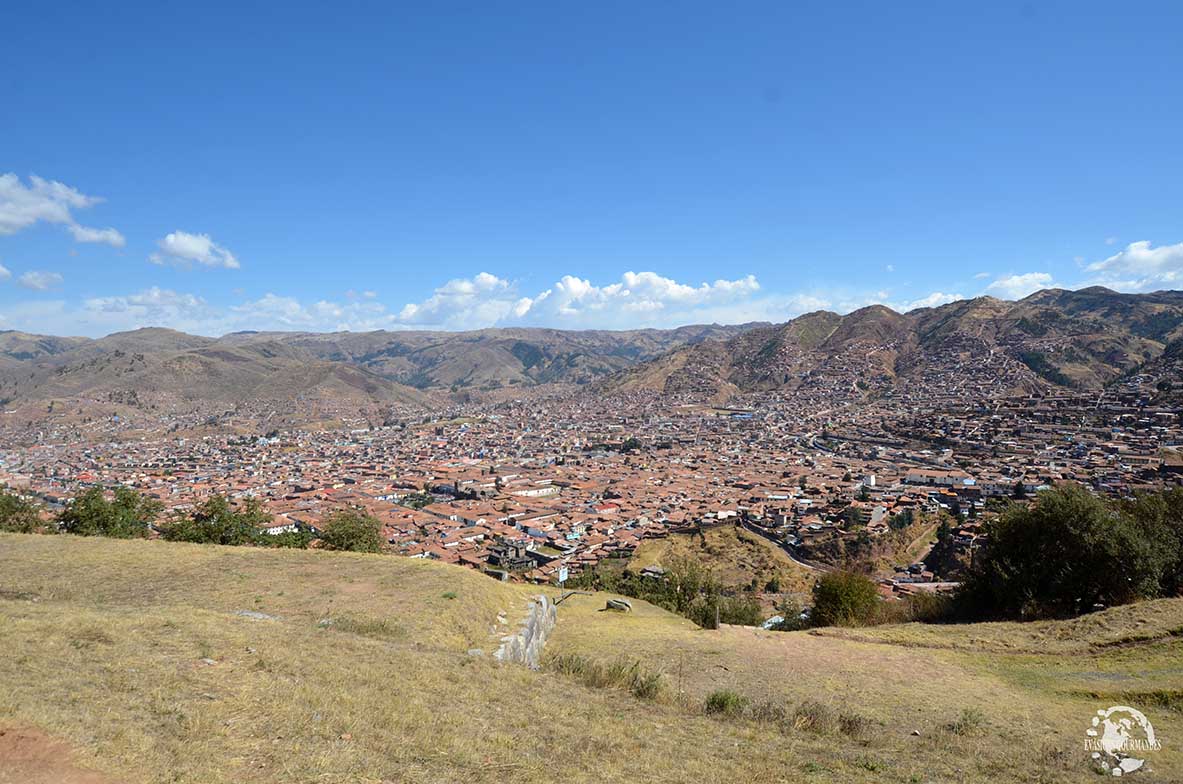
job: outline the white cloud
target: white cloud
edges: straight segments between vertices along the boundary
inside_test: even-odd
[[[973,277],[978,280],[985,279],[990,277],[990,272],[982,272],[976,273]]]
[[[121,233],[112,228],[100,229],[86,227],[74,224],[68,227],[77,242],[86,243],[100,243],[107,244],[113,247],[122,247],[126,244],[126,240]]]
[[[500,322],[516,312],[520,298],[516,294],[514,286],[508,281],[486,272],[482,272],[471,279],[453,279],[436,289],[431,297],[419,303],[408,303],[400,311],[397,317],[399,323],[420,327],[454,329],[473,329],[487,327]]]
[[[736,304],[751,301],[761,287],[753,275],[734,280],[722,279],[696,286],[687,285],[651,272],[626,272],[618,282],[598,287],[587,280],[568,275],[533,298],[527,297],[518,300],[513,309],[514,321],[580,328],[624,328],[648,326],[667,326],[698,322],[720,311],[733,312]]]
[[[1117,244],[1119,240],[1117,237],[1112,237],[1112,236],[1105,239],[1105,244],[1111,246]]]
[[[895,268],[893,264],[890,264],[886,265],[886,271],[890,273],[890,272],[894,272]]]
[[[392,308],[363,291],[332,300],[309,301],[275,292],[245,301],[240,290],[229,304],[211,304],[200,296],[154,287],[132,294],[88,298],[78,303],[37,300],[2,307],[5,325],[34,332],[98,335],[145,326],[163,326],[203,335],[220,335],[239,330],[350,331],[417,329],[461,330],[503,326],[541,326],[565,329],[606,329],[665,328],[704,323],[735,324],[756,321],[782,323],[805,312],[826,309],[844,313],[873,304],[883,304],[898,311],[937,306],[963,298],[959,293],[937,291],[908,302],[887,291],[865,292],[854,290],[766,293],[752,275],[691,285],[651,272],[628,272],[606,285],[568,274],[540,292],[522,292],[519,284],[489,273],[447,281],[423,300]],[[1035,277],[1026,288],[1050,284],[1050,275],[1036,273],[997,280],[994,290],[1021,285],[1017,282]]]
[[[78,322],[92,327],[103,333],[147,326],[165,326],[182,330],[191,330],[208,334],[209,327],[220,319],[220,313],[199,296],[152,287],[131,295],[88,298],[84,300],[81,310],[75,317]]]
[[[63,278],[61,274],[55,272],[35,271],[30,271],[21,275],[18,279],[19,285],[32,290],[43,291],[53,288],[59,285],[63,282]]]
[[[1158,288],[1176,288],[1183,279],[1183,243],[1153,247],[1150,241],[1139,241],[1128,244],[1126,248],[1103,260],[1088,265],[1087,270],[1099,274],[1099,283],[1124,290],[1137,291]]]
[[[902,306],[899,310],[905,312],[920,308],[932,308],[960,300],[965,299],[963,295],[955,293],[951,293],[933,292],[927,296],[913,301]]]
[[[123,235],[113,228],[97,229],[78,225],[71,210],[89,208],[101,202],[100,198],[86,195],[71,187],[56,181],[49,181],[34,175],[30,176],[28,185],[23,184],[17,174],[9,173],[0,175],[0,235],[11,235],[28,228],[39,222],[63,225],[71,232],[77,242],[102,243],[121,248],[126,244]]]
[[[1032,272],[1021,274],[1014,274],[997,279],[986,287],[988,291],[1004,299],[1016,300],[1042,289],[1053,287],[1053,277],[1048,273]]]
[[[159,251],[152,254],[149,258],[154,264],[188,267],[195,264],[207,267],[231,269],[237,269],[241,266],[235,256],[226,248],[215,243],[208,234],[195,234],[182,231],[174,231],[157,242]]]
[[[0,280],[6,280],[10,278],[12,274],[7,268],[0,264]]]

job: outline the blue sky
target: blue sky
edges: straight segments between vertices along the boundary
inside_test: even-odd
[[[1176,3],[553,3],[136,4],[13,5],[5,11],[0,82],[0,328],[90,336],[152,324],[212,335],[239,329],[469,328],[510,324],[605,328],[784,319],[821,307],[844,311],[876,301],[901,309],[986,293],[1013,299],[1045,286],[1107,285],[1127,291],[1179,288],[1183,275],[1183,46],[1183,5]]]

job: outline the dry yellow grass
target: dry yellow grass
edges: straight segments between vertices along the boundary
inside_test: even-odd
[[[731,525],[704,529],[701,534],[675,534],[663,539],[650,539],[642,542],[629,562],[629,568],[635,570],[654,565],[668,565],[673,558],[689,558],[709,566],[718,578],[727,586],[747,586],[754,579],[762,590],[771,578],[777,578],[783,592],[805,593],[810,590],[815,578],[811,571],[793,562],[784,551],[761,537]]]
[[[548,650],[606,659],[629,656],[664,674],[666,695],[655,701],[638,700],[622,690],[584,687],[572,677],[509,666],[464,653],[469,646],[492,650],[497,612],[507,611],[513,624],[533,589],[500,583],[456,567],[385,556],[273,551],[75,538],[0,535],[0,725],[41,728],[74,746],[81,762],[120,782],[526,782],[748,781],[897,782],[1080,781],[1084,776],[1082,732],[1097,704],[1082,673],[1130,674],[1149,666],[1161,688],[1179,685],[1176,639],[1095,649],[1078,659],[1030,654],[1002,655],[799,633],[709,632],[640,601],[630,616],[599,612],[604,596],[576,596],[564,601]],[[754,699],[797,703],[812,698],[870,719],[869,731],[857,737],[781,729],[746,719],[722,720],[702,715],[700,699],[715,688],[730,688]],[[1170,739],[1183,737],[1178,713],[1147,709],[1167,744],[1143,781],[1173,781],[1183,760]],[[964,707],[977,707],[987,719],[984,733],[960,736],[945,729]],[[1151,612],[1157,630],[1183,614],[1179,602]],[[240,609],[264,612],[280,620],[260,620],[236,614]]]

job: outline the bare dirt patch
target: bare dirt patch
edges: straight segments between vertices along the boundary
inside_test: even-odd
[[[73,764],[69,746],[35,729],[0,728],[0,784],[117,784],[113,781],[95,772],[86,770]]]

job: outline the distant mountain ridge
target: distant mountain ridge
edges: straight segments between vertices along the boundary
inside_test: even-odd
[[[667,330],[581,331],[535,328],[504,328],[462,332],[240,332],[213,339],[160,328],[145,328],[92,340],[0,331],[0,402],[10,405],[49,400],[86,400],[173,410],[208,402],[278,401],[298,410],[300,400],[319,400],[345,408],[426,407],[451,392],[484,391],[552,384],[583,385],[591,394],[644,390],[725,399],[735,394],[789,390],[870,398],[915,395],[986,397],[1058,388],[1099,389],[1138,370],[1169,380],[1183,370],[1183,291],[1125,294],[1095,287],[1076,291],[1049,288],[1015,302],[982,297],[901,314],[878,304],[843,315],[826,311],[808,313],[781,324],[697,325]]]
[[[757,327],[726,341],[682,348],[604,380],[598,387],[603,391],[649,390],[670,393],[704,393],[720,399],[735,393],[788,389],[853,390],[868,396],[897,394],[900,388],[938,393],[957,392],[959,383],[967,393],[989,396],[1057,387],[1097,390],[1140,368],[1163,376],[1174,372],[1183,342],[1183,292],[1169,291],[1124,295],[1098,286],[1077,291],[1054,289],[1040,291],[1014,303],[983,296],[901,314],[877,304],[844,315],[823,311],[806,314],[783,324]]]
[[[131,406],[163,411],[186,411],[205,404],[273,401],[297,412],[300,400],[318,400],[343,411],[394,407],[430,408],[438,391],[487,390],[552,383],[583,384],[681,346],[738,335],[751,326],[696,325],[671,330],[587,331],[517,328],[455,333],[418,331],[353,333],[241,332],[214,339],[155,327],[111,334],[99,339],[53,337],[0,331],[0,402],[9,406],[56,400]]]

